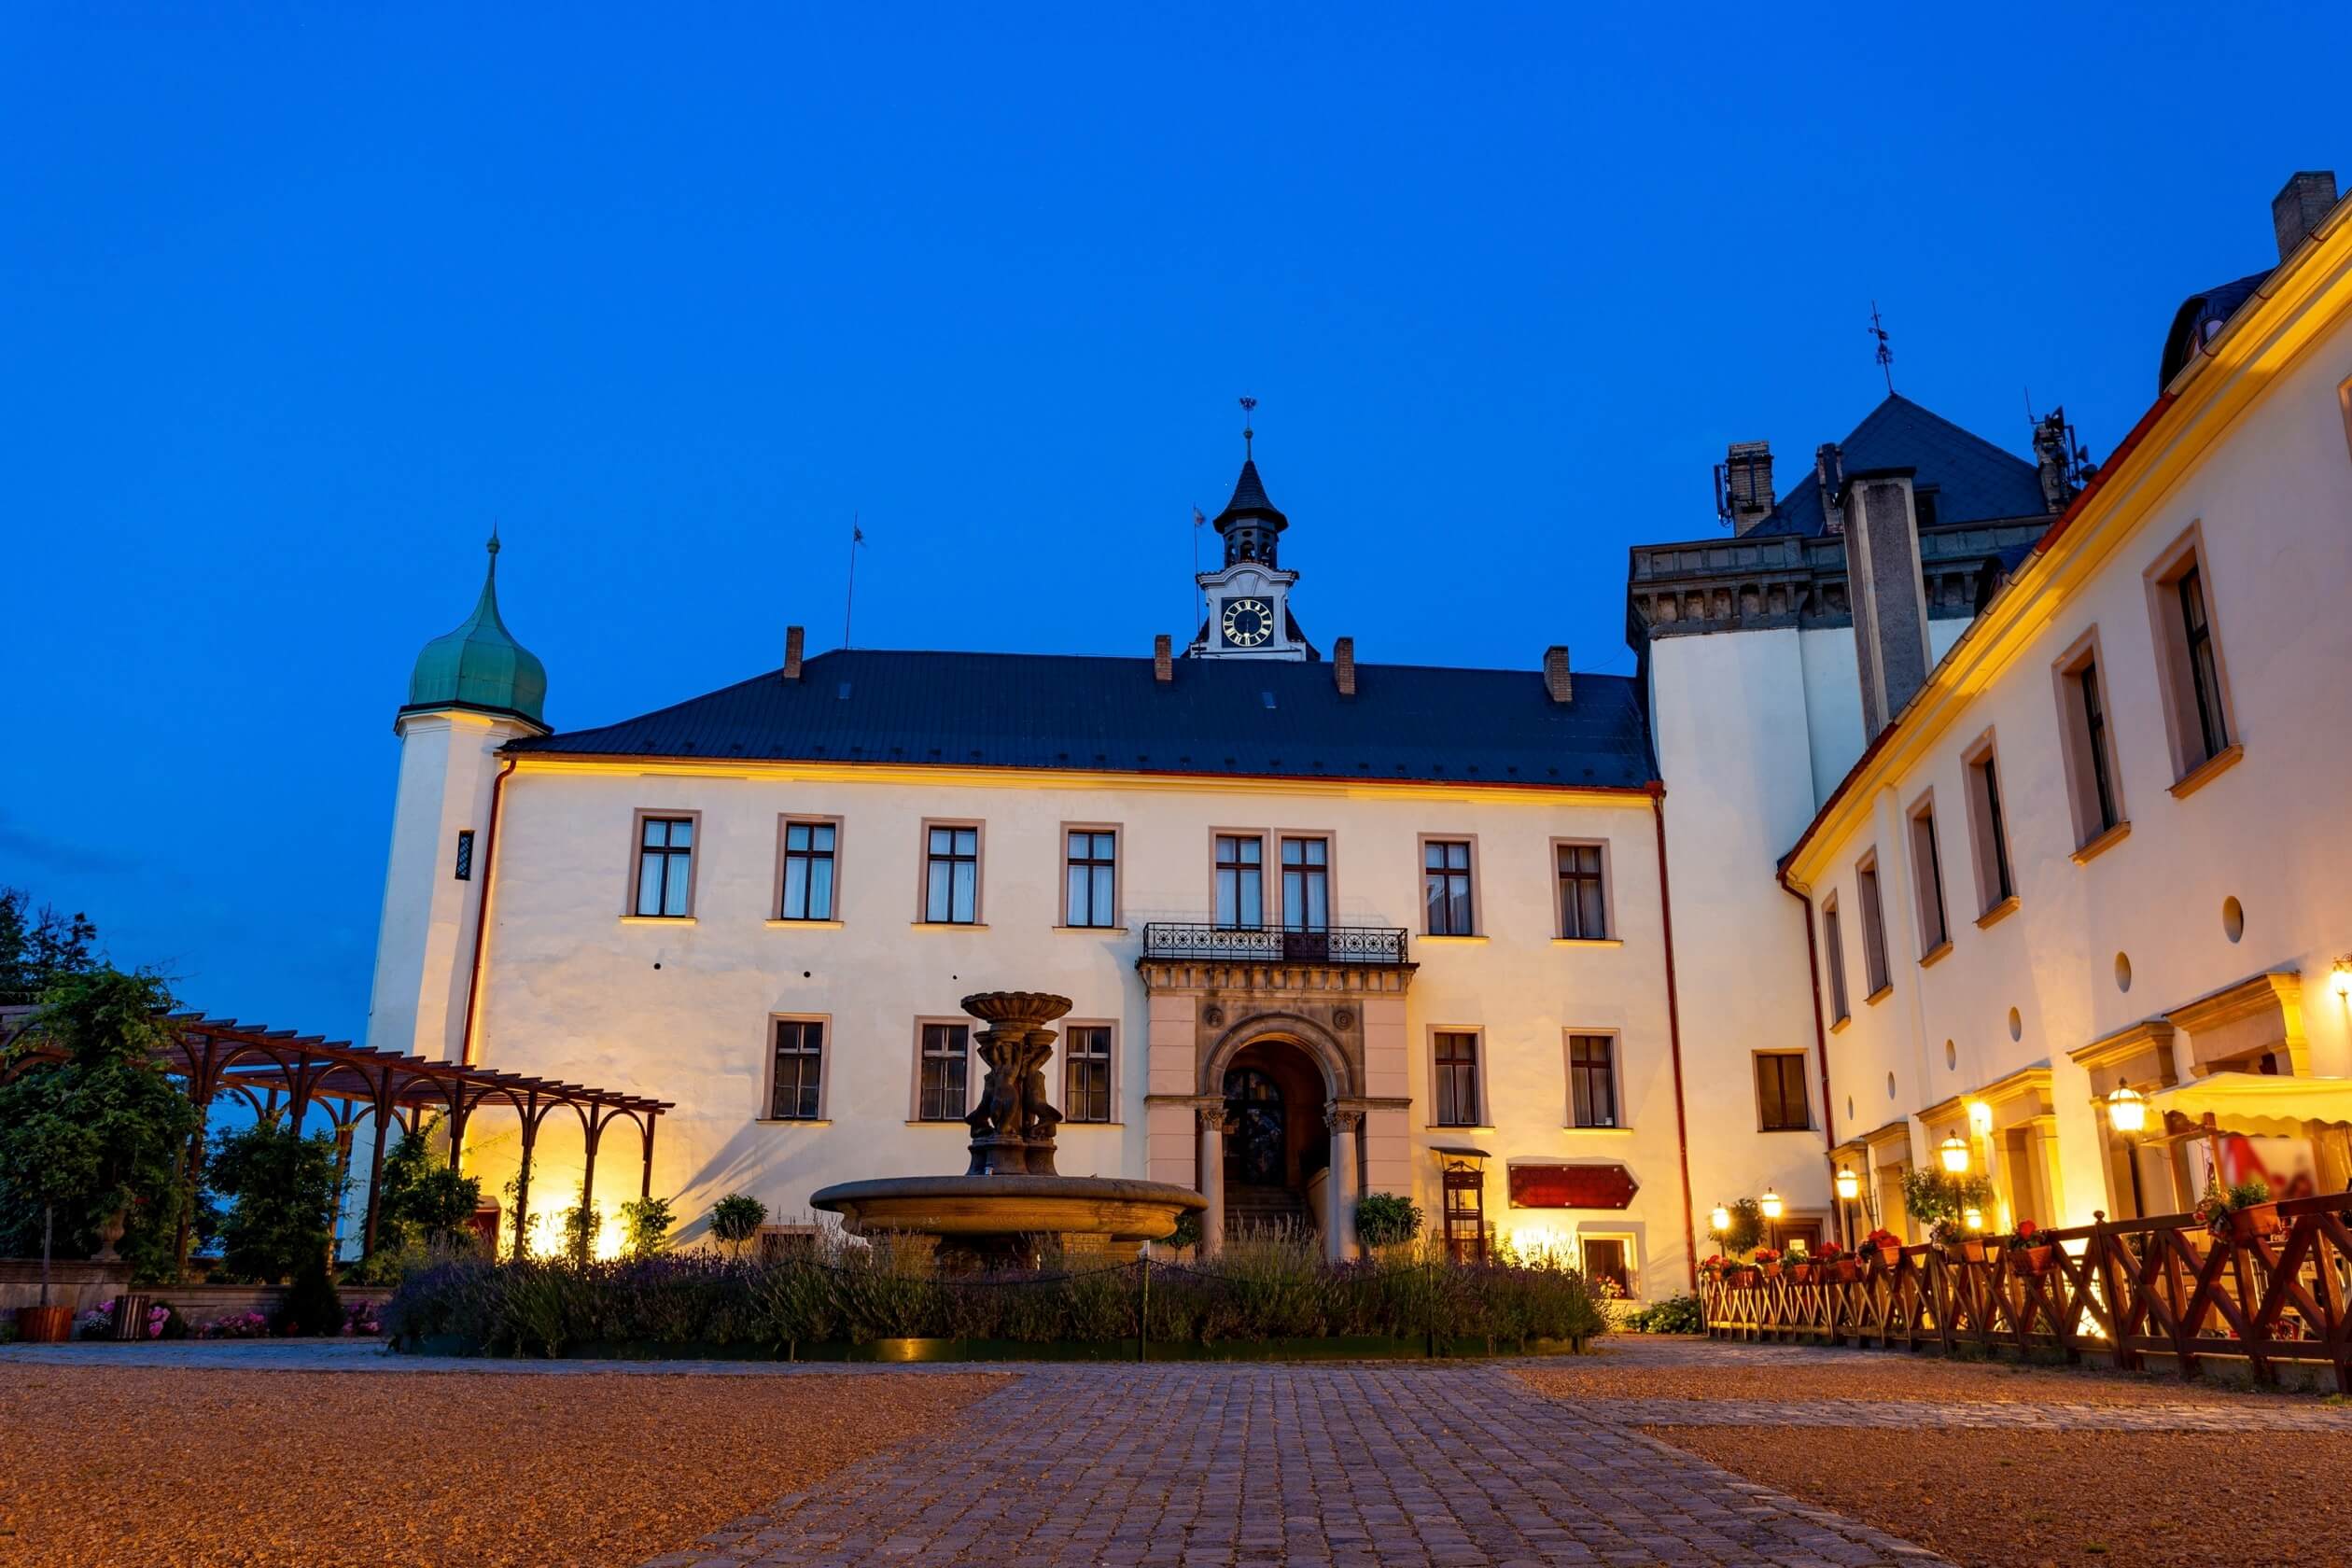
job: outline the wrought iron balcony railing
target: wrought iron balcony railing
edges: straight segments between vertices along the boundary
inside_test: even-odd
[[[1317,930],[1227,927],[1210,923],[1152,922],[1143,927],[1144,957],[1148,959],[1234,960],[1393,966],[1407,963],[1407,931],[1400,928],[1332,927]]]

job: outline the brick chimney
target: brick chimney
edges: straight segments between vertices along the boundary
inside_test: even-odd
[[[1334,639],[1333,670],[1336,687],[1340,694],[1352,697],[1356,692],[1355,645],[1352,637],[1340,637]]]
[[[788,681],[799,681],[802,678],[804,657],[805,629],[798,625],[789,625],[787,631],[784,665],[781,677]]]
[[[1154,646],[1155,682],[1165,683],[1172,682],[1172,643],[1169,635],[1155,635]]]
[[[1769,516],[1776,502],[1772,468],[1774,464],[1767,441],[1731,442],[1722,469],[1725,508],[1737,535],[1744,535]]]
[[[1565,705],[1572,701],[1573,693],[1568,648],[1563,645],[1555,645],[1546,650],[1543,659],[1543,672],[1547,697],[1554,703]]]
[[[2271,204],[2279,259],[2283,262],[2320,224],[2338,202],[2338,189],[2333,171],[2305,171],[2293,174]]]

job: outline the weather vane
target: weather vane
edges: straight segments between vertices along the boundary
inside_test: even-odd
[[[1253,397],[1243,396],[1238,399],[1245,416],[1244,437],[1245,441],[1245,459],[1252,455],[1253,412],[1259,401]]]
[[[1889,333],[1883,329],[1878,306],[1874,299],[1872,305],[1870,332],[1876,340],[1875,359],[1884,375],[1888,393],[1893,394],[1891,369],[1893,357]]]

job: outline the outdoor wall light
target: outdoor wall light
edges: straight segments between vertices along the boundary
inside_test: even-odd
[[[1850,1168],[1841,1167],[1835,1176],[1835,1188],[1838,1197],[1843,1201],[1852,1201],[1858,1196],[1860,1185],[1858,1175]]]
[[[1939,1161],[1947,1171],[1955,1175],[1966,1173],[1969,1168],[1971,1155],[1967,1143],[1956,1136],[1942,1141],[1939,1147]]]
[[[1782,1217],[1785,1208],[1783,1198],[1769,1185],[1759,1199],[1759,1210],[1767,1220],[1776,1221]]]
[[[2111,1127],[2120,1134],[2131,1135],[2140,1133],[2146,1127],[2148,1109],[2145,1096],[2126,1085],[2118,1087],[2107,1097],[2107,1112]]]
[[[2352,954],[2337,958],[2332,967],[2331,981],[2331,987],[2339,999],[2352,1000]]]
[[[1710,1216],[1710,1226],[1712,1233],[1720,1236],[1728,1233],[1732,1225],[1732,1216],[1728,1207],[1719,1202],[1712,1211]]]
[[[1966,1105],[1968,1125],[1972,1133],[1978,1136],[1989,1135],[1993,1127],[1993,1113],[1990,1104],[1981,1100],[1971,1100]]]
[[[1983,1217],[1981,1210],[1974,1207],[1967,1207],[1963,1209],[1962,1219],[1964,1226],[1971,1232],[1981,1232],[1984,1228]]]

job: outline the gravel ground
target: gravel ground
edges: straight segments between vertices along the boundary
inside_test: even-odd
[[[1965,1363],[1884,1351],[1809,1351],[1810,1361],[1791,1359],[1743,1363],[1743,1346],[1695,1347],[1696,1354],[1656,1360],[1646,1345],[1619,1350],[1611,1346],[1570,1365],[1521,1374],[1546,1394],[1571,1399],[1619,1399],[1939,1401],[2117,1406],[2275,1402],[2280,1394],[2233,1392],[2163,1377],[2116,1374],[2088,1369],[2032,1368],[2003,1363]]]
[[[933,1428],[1003,1378],[989,1374],[744,1378],[600,1374],[533,1379],[472,1372],[376,1378],[330,1373],[7,1365],[0,1368],[0,1568],[389,1568],[461,1563],[484,1568],[633,1564],[682,1545],[837,1467]]]
[[[2107,1563],[2183,1568],[2191,1565],[2342,1564],[2352,1538],[2351,1435],[2111,1433],[2004,1433],[1990,1449],[1983,1432],[1874,1430],[1867,1435],[1815,1428],[1650,1428],[1651,1435],[1743,1476],[1900,1535],[1972,1568],[2037,1568],[2043,1564]]]

